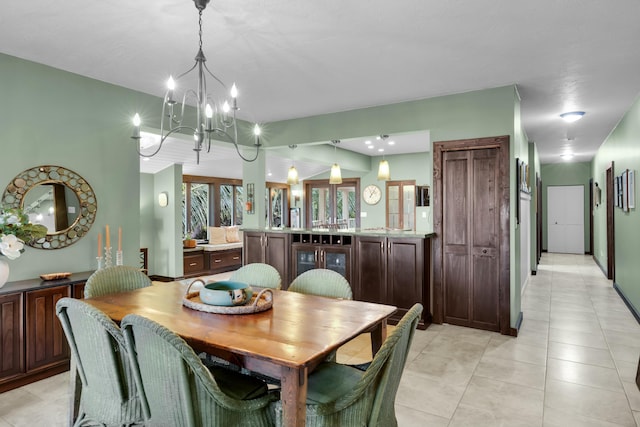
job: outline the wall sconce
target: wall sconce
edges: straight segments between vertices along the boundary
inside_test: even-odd
[[[301,194],[300,190],[293,190],[292,193],[294,201],[294,204],[296,204],[300,201],[301,195]]]
[[[164,207],[168,206],[168,193],[166,192],[160,192],[158,195],[158,203],[160,207]]]

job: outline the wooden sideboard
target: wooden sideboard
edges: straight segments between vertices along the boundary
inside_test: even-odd
[[[207,251],[197,247],[193,249],[183,249],[183,277],[188,278],[199,276],[215,274],[235,270],[242,266],[242,248],[237,248],[214,251]]]
[[[55,306],[58,300],[64,297],[83,298],[83,292],[86,281],[93,271],[72,274],[68,279],[45,281],[38,279],[10,282],[0,289],[0,341],[2,345],[2,351],[0,355],[0,393],[69,370],[70,351],[60,323],[56,315]]]
[[[424,330],[431,322],[431,234],[392,232],[386,233],[318,231],[314,230],[283,229],[274,231],[244,230],[245,263],[262,262],[273,266],[280,272],[284,290],[296,276],[311,268],[327,268],[339,272],[349,281],[354,295],[354,299],[397,306],[398,310],[391,318],[391,323],[397,322],[415,302],[420,302],[425,308],[417,326]]]

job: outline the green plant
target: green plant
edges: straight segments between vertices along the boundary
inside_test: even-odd
[[[45,237],[47,233],[47,229],[44,225],[30,223],[28,216],[20,209],[16,208],[5,208],[0,211],[0,254],[12,260],[18,258],[24,250],[24,244],[41,238]]]

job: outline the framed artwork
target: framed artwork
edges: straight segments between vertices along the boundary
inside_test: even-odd
[[[245,206],[245,209],[248,214],[254,214],[254,208],[255,210],[254,202],[255,202],[254,198],[255,192],[253,183],[249,183],[248,185],[247,183],[247,194]]]
[[[622,172],[621,178],[621,182],[622,204],[621,208],[622,206],[623,211],[628,212],[629,209],[628,204],[628,170],[626,170]]]
[[[631,209],[635,209],[635,172],[632,170],[627,170],[628,186],[627,184],[628,194],[628,208]]]
[[[520,225],[520,201],[521,177],[521,162],[519,158],[516,158],[516,177],[515,190],[516,220],[516,224]]]
[[[613,191],[614,207],[620,207],[619,193],[618,188],[619,190],[619,181],[617,176],[614,176],[613,183]]]

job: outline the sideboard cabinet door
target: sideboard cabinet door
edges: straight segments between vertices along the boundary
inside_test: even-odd
[[[23,319],[23,306],[22,293],[15,293],[0,296],[0,342],[1,346],[0,361],[0,383],[24,372]]]
[[[71,354],[61,325],[55,313],[55,306],[58,300],[64,297],[70,297],[70,286],[61,286],[26,292],[26,368],[27,372],[67,362]]]

